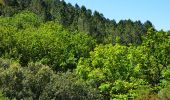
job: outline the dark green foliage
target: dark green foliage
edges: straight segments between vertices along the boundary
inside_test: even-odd
[[[95,100],[100,98],[99,92],[83,81],[79,80],[79,77],[73,72],[67,71],[69,72],[63,73],[59,73],[55,74],[52,69],[51,69],[47,66],[43,65],[39,63],[29,63],[28,67],[22,67],[17,63],[13,62],[9,60],[0,59],[0,72],[1,70],[0,77],[0,88],[4,94],[6,96],[10,99],[15,98],[18,100],[22,99],[39,100],[37,99],[44,100],[58,99],[63,100],[74,100],[72,99],[81,100]]]
[[[48,90],[52,92],[50,93],[54,94],[54,96],[50,98],[53,98],[63,100],[92,100],[100,99],[101,97],[99,93],[99,91],[97,91],[97,90],[93,88],[84,81],[78,79],[80,78],[74,73],[76,72],[69,72],[69,71],[65,73],[58,73],[56,76],[55,84],[56,90],[55,90],[51,91],[53,89],[51,88],[55,88],[54,87],[50,87],[46,89]],[[47,94],[46,99],[45,98],[46,97],[41,97],[43,98],[46,100],[47,99],[51,99],[49,98],[49,94]]]
[[[113,20],[106,19],[102,14],[96,11],[93,14],[92,11],[88,9],[87,10],[85,6],[79,7],[78,5],[72,6],[69,2],[68,4],[63,1],[55,0],[5,0],[5,1],[1,7],[1,11],[0,11],[3,16],[10,16],[14,14],[23,10],[28,10],[33,12],[37,14],[44,21],[49,21],[54,20],[70,30],[75,31],[79,30],[78,31],[87,33],[96,38],[98,43],[115,43],[115,38],[118,37],[120,38],[122,44],[126,45],[130,43],[135,44],[140,44],[142,43],[141,36],[145,35],[146,31],[150,28],[154,26],[152,24],[150,21],[146,21],[143,25],[140,21],[133,22],[132,20],[122,20],[117,23]]]

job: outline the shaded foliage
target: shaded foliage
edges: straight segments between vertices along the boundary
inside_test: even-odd
[[[1,70],[0,77],[0,88],[4,94],[4,95],[10,99],[15,98],[18,100],[23,99],[35,100],[39,99],[44,100],[59,99],[66,100],[64,99],[71,100],[75,99],[80,100],[93,100],[98,98],[99,100],[100,96],[100,95],[98,91],[90,86],[90,85],[83,81],[80,81],[77,75],[73,72],[67,71],[69,72],[63,73],[59,73],[55,74],[54,71],[47,66],[43,65],[39,63],[29,63],[28,67],[22,67],[17,63],[10,60],[8,60],[0,59],[0,72]]]

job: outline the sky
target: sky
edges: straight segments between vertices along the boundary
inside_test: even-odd
[[[96,11],[95,10],[101,13],[107,18],[116,20],[117,22],[120,20],[130,19],[134,21],[139,20],[142,22],[144,22],[148,20],[151,21],[157,30],[162,30],[160,29],[166,30],[170,30],[170,0],[65,0],[68,4],[68,2],[75,6],[76,3],[80,6],[84,5],[87,9],[91,9],[92,11]]]

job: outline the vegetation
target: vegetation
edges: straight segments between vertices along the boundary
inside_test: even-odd
[[[56,0],[0,0],[0,79],[0,100],[9,100],[13,99],[20,100],[59,100],[129,100],[153,100],[169,100],[170,87],[170,32],[160,31],[156,30],[149,20],[142,24],[140,21],[122,20],[117,23],[113,20],[106,19],[103,15],[96,11],[92,13],[92,11],[83,7],[85,6],[80,7],[77,5],[73,6],[62,1]]]

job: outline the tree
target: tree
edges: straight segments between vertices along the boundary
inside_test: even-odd
[[[147,20],[144,24],[145,29],[147,30],[151,28],[153,28],[153,26],[151,22]]]
[[[60,25],[54,22],[49,22],[42,24],[40,24],[41,20],[33,13],[27,12],[23,12],[19,14],[18,14],[13,17],[12,17],[5,19],[2,18],[1,22],[1,26],[2,26],[0,29],[2,30],[1,35],[2,40],[1,38],[2,43],[0,49],[1,47],[2,56],[5,56],[6,53],[9,59],[10,58],[19,59],[21,65],[26,67],[29,61],[37,62],[35,61],[40,61],[44,64],[46,64],[52,67],[57,70],[63,70],[72,69],[76,67],[77,62],[80,57],[83,57],[88,56],[89,51],[91,51],[94,47],[96,43],[95,39],[94,39],[90,36],[87,34],[79,32],[71,32],[64,28]]]
[[[109,45],[100,45],[95,48],[93,52],[90,53],[90,57],[88,58],[81,58],[79,61],[77,68],[77,72],[82,78],[83,79],[91,83],[94,87],[99,88],[102,94],[105,98],[115,98],[114,95],[119,95],[120,93],[124,93],[126,94],[130,91],[128,91],[130,88],[134,88],[131,84],[135,84],[138,86],[142,85],[142,79],[139,83],[135,83],[136,80],[140,81],[137,79],[132,81],[130,77],[134,77],[134,70],[133,72],[134,66],[129,66],[129,61],[127,58],[127,47],[125,46],[121,46],[117,44],[115,46]],[[115,88],[117,88],[115,82],[118,82],[116,81],[121,81],[123,85],[129,84],[129,85],[130,86],[125,89],[126,91],[125,91],[121,89],[120,88],[115,90]]]
[[[147,77],[148,81],[153,85],[155,85],[159,83],[162,75],[161,76],[161,71],[162,73],[163,69],[167,68],[167,67],[169,63],[169,56],[166,54],[169,54],[169,38],[167,34],[166,36],[166,33],[161,31],[159,32],[153,31],[155,30],[151,28],[147,33],[147,35],[142,46],[140,47],[142,47],[144,51],[143,52],[144,54],[142,55],[146,57],[143,63],[144,64],[143,67],[146,71],[145,70]]]

